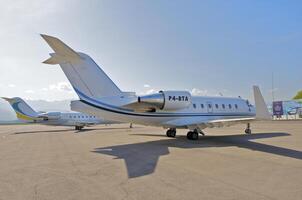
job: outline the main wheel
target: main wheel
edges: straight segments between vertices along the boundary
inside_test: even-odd
[[[187,139],[191,140],[192,136],[192,131],[189,131],[187,134]]]
[[[245,133],[247,134],[251,134],[252,133],[251,129],[245,129]]]
[[[194,140],[198,140],[199,136],[199,133],[195,131],[193,133],[192,131],[191,139]]]
[[[199,136],[199,133],[196,131],[189,131],[187,134],[187,138],[190,140],[198,140]]]
[[[167,137],[175,137],[176,135],[176,129],[168,129],[166,133]]]

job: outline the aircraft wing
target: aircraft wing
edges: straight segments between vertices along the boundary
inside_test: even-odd
[[[243,123],[247,123],[256,119],[252,117],[249,118],[240,118],[220,119],[215,119],[213,120],[209,119],[209,120],[197,118],[193,118],[183,119],[184,118],[169,121],[164,124],[165,126],[170,127],[181,128],[179,127],[186,128],[193,127],[197,127],[201,129],[208,128],[218,127],[229,126],[235,124]]]

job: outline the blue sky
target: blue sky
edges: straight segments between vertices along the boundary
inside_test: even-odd
[[[59,100],[76,97],[69,85],[59,66],[48,66],[41,63],[48,55],[51,50],[44,41],[40,38],[39,33],[49,34],[60,38],[75,50],[84,52],[90,55],[118,85],[123,90],[144,93],[166,89],[191,90],[194,94],[213,95],[220,93],[226,96],[242,96],[251,99],[251,85],[256,84],[261,86],[263,93],[267,100],[271,102],[272,74],[274,70],[276,99],[287,99],[292,97],[301,87],[302,49],[302,1],[287,1],[260,1],[254,0],[222,1],[159,0],[97,1],[55,1],[3,1],[0,9],[1,25],[2,29],[0,35],[0,96],[19,96],[31,99]]]

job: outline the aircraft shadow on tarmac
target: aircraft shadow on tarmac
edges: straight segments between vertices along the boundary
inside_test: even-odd
[[[22,134],[39,133],[56,133],[67,132],[74,131],[74,133],[83,133],[96,130],[101,130],[99,131],[108,130],[119,130],[117,129],[125,130],[125,128],[121,127],[122,128],[110,127],[104,127],[100,128],[85,128],[81,130],[68,129],[52,130],[45,130],[29,131],[23,131],[13,133],[15,134]],[[136,128],[132,128],[130,129],[129,127],[129,130],[134,129],[140,128],[138,127],[134,127]]]
[[[16,132],[13,134],[23,134],[38,133],[59,133],[63,132],[74,131],[71,129],[62,129],[58,130],[45,130],[29,131],[24,131]]]
[[[216,136],[203,136],[197,141],[190,141],[184,136],[177,136],[176,138],[170,139],[152,141],[140,143],[112,146],[100,148],[96,148],[93,152],[113,156],[117,159],[124,159],[126,166],[129,179],[130,178],[134,178],[154,173],[159,157],[165,155],[169,155],[169,147],[184,148],[198,148],[221,147],[236,147],[241,148],[283,156],[302,160],[302,151],[299,151],[281,147],[265,144],[255,142],[250,140],[287,136],[291,135],[287,133],[277,133],[261,133],[249,135],[238,135]],[[167,137],[163,135],[143,134],[136,134],[134,135],[158,137],[156,136]]]
[[[13,134],[24,134],[39,133],[57,133],[70,132],[79,133],[83,133],[95,130],[96,129],[84,129],[80,130],[68,129],[61,129],[59,130],[44,130],[30,131],[26,131],[16,132]]]

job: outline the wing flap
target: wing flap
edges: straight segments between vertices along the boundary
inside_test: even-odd
[[[247,123],[251,121],[255,120],[255,118],[242,118],[224,119],[206,120],[198,118],[187,118],[189,119],[183,118],[179,118],[181,119],[172,120],[165,123],[164,125],[168,127],[176,127],[198,127],[202,129],[207,128],[219,127],[228,126],[233,124],[242,123]]]

